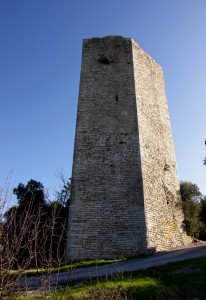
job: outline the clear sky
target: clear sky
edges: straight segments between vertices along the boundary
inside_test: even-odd
[[[0,0],[0,153],[0,185],[4,184],[9,171],[13,170],[12,179],[16,187],[20,182],[25,184],[31,179],[41,181],[52,197],[52,191],[59,188],[59,181],[56,175],[58,171],[63,171],[66,177],[71,177],[74,137],[80,73],[82,42],[83,38],[99,37],[109,35],[120,35],[133,38],[147,53],[161,65],[163,69],[168,103],[180,180],[187,180],[198,184],[202,192],[206,195],[206,168],[203,164],[203,159],[206,155],[206,148],[203,143],[206,138],[206,0],[200,0],[38,0]]]

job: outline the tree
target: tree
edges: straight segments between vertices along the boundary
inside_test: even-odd
[[[201,222],[205,225],[204,226],[201,231],[200,234],[200,239],[205,240],[206,240],[206,196],[203,196],[200,202],[201,210],[200,214],[200,218]]]
[[[41,183],[31,179],[27,184],[26,187],[24,184],[20,183],[17,188],[14,189],[13,192],[17,197],[18,201],[18,205],[24,207],[24,209],[27,209],[32,206],[34,208],[40,206],[46,206],[46,203],[44,191],[44,187]]]
[[[202,231],[204,227],[203,221],[202,223],[201,219],[201,207],[200,203],[201,197],[201,193],[197,185],[193,183],[185,181],[180,183],[180,192],[182,201],[182,205],[184,214],[184,221],[185,227],[187,234],[193,237],[198,238],[199,238],[201,230]]]
[[[31,180],[25,185],[21,183],[13,191],[17,197],[18,205],[10,208],[5,214],[4,231],[4,239],[5,251],[10,252],[9,259],[12,257],[13,262],[13,267],[17,268],[40,267],[46,267],[61,263],[64,259],[64,255],[66,250],[67,218],[67,207],[62,205],[60,201],[47,202],[46,200],[43,184],[34,180]]]
[[[46,217],[47,205],[44,193],[44,188],[41,183],[31,179],[26,186],[21,183],[12,191],[17,197],[18,205],[10,208],[5,214],[4,233],[5,241],[4,239],[5,251],[10,254],[10,259],[14,260],[13,267],[18,268],[27,265],[26,267],[35,267],[39,265],[41,260],[41,255],[40,251],[45,250],[45,234],[44,230],[47,216]]]
[[[64,207],[68,207],[70,198],[71,186],[71,178],[67,179],[62,172],[58,172],[58,177],[60,180],[60,191],[55,191],[54,195],[55,195],[56,198]]]
[[[184,220],[185,227],[187,234],[195,238],[199,238],[201,230],[204,228],[204,224],[201,222],[200,218],[201,208],[200,203],[197,202],[193,200],[188,200],[183,202]]]
[[[203,196],[200,203],[201,207],[201,212],[200,217],[201,215],[201,220],[206,226],[206,196]]]
[[[202,194],[201,193],[198,186],[195,184],[191,182],[185,181],[181,181],[180,184],[180,190],[181,198],[183,201],[188,200],[195,200],[195,201],[199,199]]]

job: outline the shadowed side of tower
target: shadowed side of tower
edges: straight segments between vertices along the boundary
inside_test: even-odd
[[[149,248],[160,249],[166,249],[174,245],[179,245],[185,243],[182,227],[182,214],[179,204],[177,171],[168,114],[161,68],[130,38],[109,37],[84,40],[76,130],[72,179],[71,201],[69,208],[69,226],[68,259],[78,259],[111,258],[123,256],[131,256],[138,253],[147,252]]]

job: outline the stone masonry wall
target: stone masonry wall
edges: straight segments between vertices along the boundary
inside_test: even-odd
[[[185,235],[183,228],[183,216],[179,193],[179,182],[170,124],[164,85],[163,75],[161,67],[132,40],[135,83],[138,122],[140,142],[143,184],[144,188],[144,199],[146,215],[148,247],[155,248],[157,251],[184,244],[192,241]]]
[[[135,42],[130,39],[112,36],[104,38],[96,38],[84,40],[77,119],[73,167],[71,200],[69,208],[69,222],[68,259],[78,259],[111,258],[123,256],[131,256],[141,252],[146,252],[151,248],[158,250],[185,243],[182,227],[182,213],[179,206],[178,181],[175,159],[161,69]]]

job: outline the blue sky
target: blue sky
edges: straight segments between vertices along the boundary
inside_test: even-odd
[[[56,174],[62,170],[66,177],[70,177],[71,173],[75,127],[81,61],[82,39],[110,35],[120,35],[133,38],[146,52],[162,66],[163,70],[180,181],[187,180],[197,183],[201,191],[206,195],[206,168],[203,164],[203,159],[206,155],[206,148],[203,143],[206,137],[206,0],[198,0],[74,0],[0,0],[0,139],[1,143],[0,152],[0,185],[4,184],[9,171],[13,170],[12,180],[15,186],[21,182],[25,184],[31,179],[40,180],[49,191],[52,199],[52,191],[59,188],[59,181]]]

